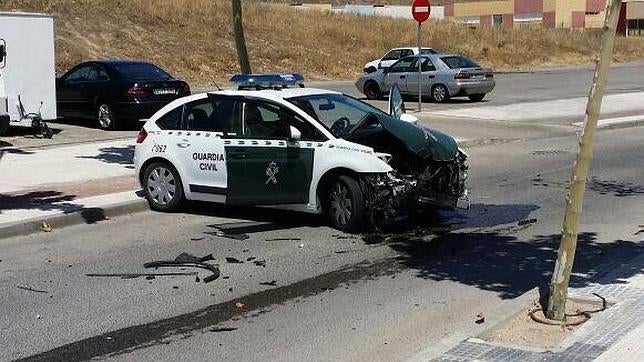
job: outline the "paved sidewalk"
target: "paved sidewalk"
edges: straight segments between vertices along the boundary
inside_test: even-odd
[[[134,191],[138,189],[132,162],[134,147],[134,140],[118,140],[114,141],[78,144],[53,148],[37,149],[0,148],[0,228],[22,221],[62,214],[81,212],[138,199]]]
[[[592,293],[596,293],[607,299],[609,303],[615,303],[610,308],[589,320],[558,346],[549,351],[542,352],[490,344],[475,338],[463,341],[440,356],[434,361],[589,361],[644,361],[644,274],[644,253],[625,263],[616,262],[607,266],[604,273],[593,281],[581,287],[576,288],[574,279],[568,297],[588,299],[594,298]]]

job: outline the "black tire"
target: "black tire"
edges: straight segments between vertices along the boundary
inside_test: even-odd
[[[117,118],[111,105],[104,103],[98,103],[96,110],[97,119],[97,123],[98,127],[104,130],[117,130],[118,126]]]
[[[439,103],[443,103],[449,101],[450,97],[449,91],[445,85],[441,84],[437,84],[432,87],[431,94],[431,98],[434,102]]]
[[[469,95],[469,99],[474,102],[481,102],[484,98],[487,95],[485,94],[476,94],[472,95]]]
[[[366,211],[364,195],[357,180],[349,176],[343,175],[330,182],[325,192],[326,200],[325,212],[331,224],[334,228],[344,232],[351,232],[359,230],[364,226],[366,218]]]
[[[368,100],[375,100],[382,99],[383,95],[381,90],[377,83],[374,81],[367,81],[364,86],[364,93]]]
[[[184,198],[183,186],[179,175],[175,168],[168,163],[164,162],[153,162],[145,169],[142,180],[143,189],[147,200],[152,210],[164,212],[170,212],[178,210],[183,202]],[[159,177],[162,177],[166,184],[159,184],[158,186],[153,184],[155,178],[160,182]],[[174,192],[168,187],[174,184]],[[172,181],[167,180],[170,174],[172,177]],[[162,191],[168,191],[167,195]]]

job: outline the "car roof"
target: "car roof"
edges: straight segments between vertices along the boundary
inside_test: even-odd
[[[116,66],[123,65],[144,65],[142,64],[148,65],[152,64],[152,63],[144,61],[134,60],[129,60],[109,59],[102,59],[98,60],[89,61],[86,63],[97,63]]]
[[[302,96],[325,94],[342,94],[339,92],[315,88],[298,88],[268,89],[257,90],[253,89],[245,90],[225,90],[208,92],[208,94],[247,97],[258,97],[276,100],[280,100],[285,99]]]

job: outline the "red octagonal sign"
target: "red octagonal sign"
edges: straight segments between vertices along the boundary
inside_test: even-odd
[[[412,14],[414,18],[417,22],[421,23],[425,21],[429,18],[430,12],[430,0],[414,0],[412,4]]]

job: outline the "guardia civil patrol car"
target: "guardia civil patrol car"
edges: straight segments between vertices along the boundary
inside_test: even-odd
[[[186,200],[210,201],[230,205],[262,205],[325,214],[334,228],[347,231],[356,230],[375,220],[401,217],[410,209],[460,206],[467,196],[465,182],[467,175],[466,154],[459,149],[454,139],[446,134],[420,126],[416,118],[405,113],[399,90],[393,89],[390,95],[390,114],[340,92],[304,87],[300,74],[282,75],[238,75],[230,79],[238,86],[233,90],[224,90],[192,95],[175,100],[161,109],[147,121],[137,137],[134,161],[138,177],[151,209],[159,211],[174,211]]]

